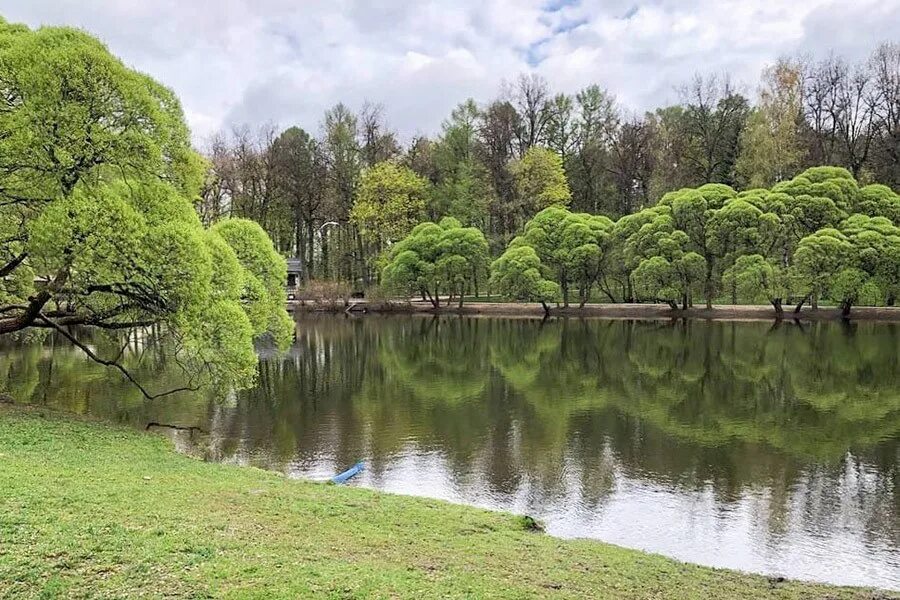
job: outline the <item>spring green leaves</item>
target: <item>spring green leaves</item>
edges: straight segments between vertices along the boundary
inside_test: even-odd
[[[92,326],[107,330],[159,324],[159,335],[174,338],[175,357],[195,385],[250,386],[257,371],[253,339],[272,334],[280,346],[289,341],[294,328],[283,307],[284,262],[258,224],[243,220],[223,221],[210,230],[204,229],[193,207],[204,172],[203,161],[191,147],[181,108],[174,93],[144,75],[128,68],[94,38],[75,29],[46,27],[34,31],[0,21],[0,80],[5,90],[0,101],[0,280],[0,334],[36,327]]]
[[[409,235],[391,248],[388,254],[388,263],[383,272],[383,280],[387,286],[413,294],[419,294],[428,299],[435,307],[439,307],[442,294],[449,297],[448,302],[457,299],[461,308],[466,291],[475,290],[478,279],[485,272],[488,256],[488,245],[482,232],[478,228],[464,227],[454,218],[446,217],[437,224],[430,222],[422,223],[413,228]]]

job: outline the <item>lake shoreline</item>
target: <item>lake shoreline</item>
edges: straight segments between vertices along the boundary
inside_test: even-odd
[[[715,305],[710,310],[702,306],[674,310],[663,304],[587,304],[583,307],[573,306],[567,308],[551,306],[549,317],[663,320],[682,319],[728,321],[861,321],[900,322],[900,307],[855,307],[846,319],[839,308],[831,307],[812,308],[805,306],[799,313],[795,313],[792,306],[788,306],[780,316],[769,305]],[[340,303],[308,304],[294,302],[288,304],[288,310],[296,315],[307,313],[345,313],[354,315],[371,314],[416,314],[542,318],[546,315],[540,304],[500,302],[468,302],[461,308],[454,304],[437,308],[427,302],[415,301],[372,302],[360,301],[347,304]]]
[[[6,529],[4,553],[0,554],[0,595],[77,594],[87,588],[100,595],[126,596],[151,589],[187,596],[249,595],[265,588],[270,597],[458,597],[495,597],[740,598],[893,598],[872,590],[799,582],[689,564],[592,540],[563,540],[531,531],[524,518],[440,501],[295,480],[255,468],[202,462],[176,453],[168,439],[126,427],[40,409],[0,404],[0,476],[16,494],[0,495],[0,504],[15,526]]]

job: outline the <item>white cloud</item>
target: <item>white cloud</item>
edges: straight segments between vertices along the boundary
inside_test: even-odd
[[[416,2],[351,0],[156,0],[0,0],[0,15],[32,26],[66,24],[81,27],[101,37],[119,57],[177,90],[197,140],[233,123],[298,124],[315,133],[324,110],[340,100],[356,108],[366,99],[384,104],[387,120],[406,138],[416,133],[434,133],[454,105],[470,96],[484,102],[497,94],[500,80],[531,69],[545,76],[557,90],[572,92],[594,81],[610,89],[626,107],[641,110],[675,100],[675,89],[696,73],[729,71],[752,94],[760,68],[783,55],[804,52],[820,55],[832,50],[858,60],[880,41],[895,38],[900,21],[900,2],[865,0],[848,3],[827,0],[720,1],[636,0],[421,0]]]

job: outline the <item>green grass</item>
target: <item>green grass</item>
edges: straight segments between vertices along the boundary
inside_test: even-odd
[[[770,584],[766,578],[689,565],[656,556],[589,541],[566,541],[526,530],[523,518],[434,501],[292,480],[256,469],[204,463],[176,454],[165,439],[124,428],[64,418],[53,414],[0,406],[0,598],[210,597],[259,598],[872,598],[872,592],[800,583]]]

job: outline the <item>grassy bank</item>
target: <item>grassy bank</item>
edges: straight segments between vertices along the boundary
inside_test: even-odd
[[[443,503],[329,485],[292,481],[257,469],[202,463],[174,453],[165,439],[136,431],[0,405],[0,598],[107,597],[386,598],[873,598],[872,592],[800,583],[770,583],[767,578],[699,567],[591,541],[565,541],[525,530],[518,517]]]

